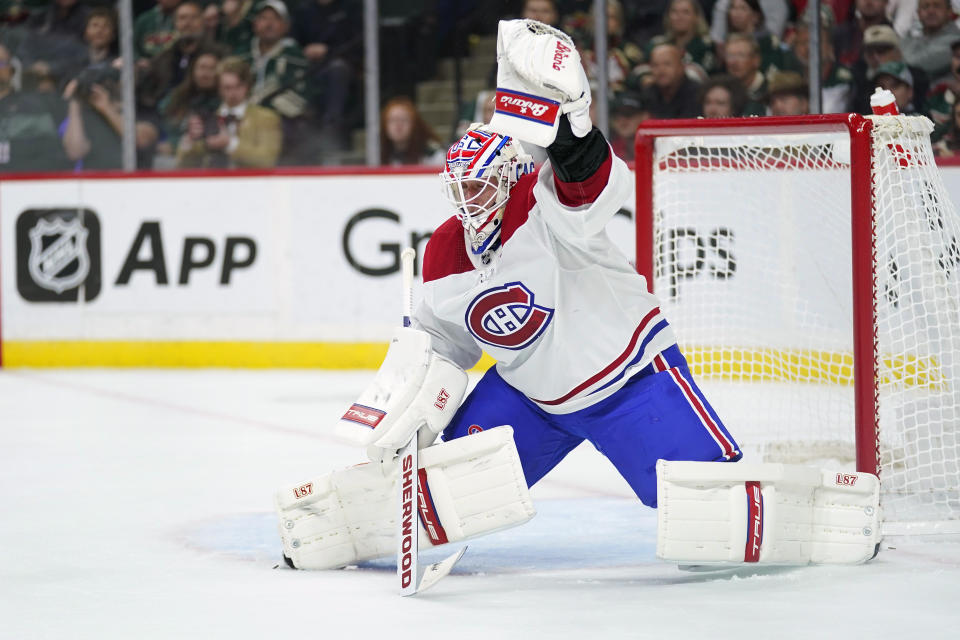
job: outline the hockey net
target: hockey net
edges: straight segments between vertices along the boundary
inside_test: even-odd
[[[960,246],[960,219],[950,202],[933,159],[928,119],[900,116],[835,115],[786,118],[647,122],[637,135],[637,197],[638,267],[659,297],[696,377],[749,459],[848,466],[880,474],[886,533],[960,533]]]

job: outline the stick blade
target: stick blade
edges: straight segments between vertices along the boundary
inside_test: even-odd
[[[463,547],[462,549],[443,560],[432,564],[425,568],[423,575],[420,580],[416,593],[420,593],[431,587],[448,575],[456,564],[463,556],[468,547]]]

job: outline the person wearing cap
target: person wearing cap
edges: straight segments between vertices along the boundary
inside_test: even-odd
[[[863,40],[862,57],[853,66],[855,88],[854,111],[864,114],[872,113],[869,101],[875,85],[873,81],[877,68],[882,64],[890,62],[904,62],[903,55],[900,48],[901,39],[890,25],[874,25],[866,29]],[[907,64],[913,80],[914,96],[914,107],[920,112],[925,112],[925,97],[929,87],[929,78],[923,69]]]
[[[250,96],[250,103],[267,107],[275,111],[287,122],[301,120],[308,110],[308,91],[306,79],[307,61],[301,48],[293,38],[287,37],[290,25],[289,11],[282,0],[261,0],[254,8],[253,24],[254,34],[249,51],[245,59],[250,65],[254,75],[254,81]],[[285,151],[291,150],[292,144],[286,144]]]
[[[805,115],[809,114],[809,85],[800,73],[789,71],[777,71],[771,74],[768,91],[768,109],[771,116],[786,116]]]
[[[888,90],[894,94],[897,106],[901,114],[914,115],[919,113],[913,103],[913,99],[915,94],[913,86],[914,78],[904,62],[888,62],[880,65],[874,75],[874,86]]]
[[[951,44],[960,37],[960,28],[954,22],[950,0],[919,0],[917,14],[922,27],[922,32],[916,35],[906,37],[901,46],[905,61],[910,64],[922,68],[933,82],[937,82],[948,77],[950,70]]]

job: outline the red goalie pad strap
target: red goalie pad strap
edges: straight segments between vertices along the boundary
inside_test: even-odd
[[[434,546],[447,543],[448,539],[446,534],[439,520],[433,500],[428,487],[426,470],[421,467],[418,471],[419,484],[418,485],[419,489],[418,504],[420,520],[431,541]]]
[[[746,481],[745,486],[747,497],[747,531],[744,558],[744,562],[758,562],[760,557],[760,549],[762,544],[764,520],[763,499],[760,483],[755,481]]]

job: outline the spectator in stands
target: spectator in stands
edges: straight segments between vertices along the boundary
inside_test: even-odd
[[[702,116],[706,118],[718,118],[739,117],[743,115],[747,100],[743,87],[736,79],[730,76],[721,75],[709,78],[701,87],[700,98],[699,102]]]
[[[69,164],[60,141],[58,127],[65,114],[64,105],[56,94],[28,91],[16,91],[13,82],[15,61],[6,47],[0,44],[0,173],[23,171],[55,171],[69,168]]]
[[[31,13],[27,24],[37,33],[55,35],[63,37],[69,37],[76,40],[82,39],[86,21],[90,8],[77,0],[54,0],[48,7],[37,13]]]
[[[207,132],[216,131],[216,110],[220,106],[221,98],[218,88],[218,66],[221,60],[221,53],[219,49],[201,49],[195,56],[189,66],[186,78],[170,92],[169,96],[161,102],[161,113],[169,149],[177,149],[180,138],[186,132],[191,119],[198,119],[205,123]]]
[[[607,0],[608,62],[607,66],[608,76],[608,88],[611,94],[623,90],[627,83],[628,75],[643,59],[643,53],[639,46],[625,38],[625,19],[623,6],[619,0]],[[588,16],[578,12],[573,20],[564,20],[563,30],[571,35],[580,51],[586,73],[592,82],[596,82],[599,67],[594,52],[593,31],[594,19],[592,14]]]
[[[953,119],[953,107],[957,101],[957,97],[960,93],[960,38],[952,43],[951,48],[952,54],[950,67],[951,71],[949,78],[938,84],[931,89],[926,100],[926,110],[935,124],[942,127],[951,123]]]
[[[768,108],[771,116],[786,116],[805,115],[809,114],[809,87],[802,75],[796,72],[784,71],[776,71],[770,77],[768,92]]]
[[[64,92],[64,99],[68,100],[67,115],[63,128],[63,145],[67,156],[74,164],[76,170],[122,169],[121,137],[123,133],[122,103],[119,88],[119,73],[116,69],[89,67],[97,70],[98,75],[89,77],[84,74],[68,83]],[[158,138],[158,128],[150,122],[139,120],[135,123],[135,144],[138,154],[137,167],[147,168],[152,166],[152,153]]]
[[[650,55],[650,69],[651,83],[643,92],[642,101],[653,118],[689,118],[699,116],[699,107],[698,100],[699,84],[689,78],[686,74],[683,62],[683,51],[675,45],[667,43],[655,46]]]
[[[543,23],[568,32],[572,24],[576,25],[580,28],[585,30],[591,5],[582,10],[567,10],[567,17],[571,20],[571,24],[561,25],[561,17],[558,0],[523,0],[521,9],[519,13],[520,18],[536,20]],[[497,64],[495,60],[488,73],[487,80],[488,87],[494,87],[496,83]],[[467,118],[466,126],[475,121]],[[578,32],[577,37],[583,37]]]
[[[280,116],[270,109],[249,103],[249,91],[252,81],[252,75],[249,67],[241,58],[231,57],[224,60],[219,67],[219,93],[223,101],[216,110],[213,128],[196,115],[188,117],[187,135],[182,137],[177,152],[177,166],[183,168],[227,167],[232,168],[269,168],[277,164],[281,150],[283,133]]]
[[[233,55],[246,55],[250,50],[253,35],[252,16],[252,9],[254,5],[254,0],[223,0],[220,8],[221,12],[221,17],[218,24],[217,41],[225,44]]]
[[[202,20],[202,9],[198,0],[185,0],[176,7],[174,14],[175,39],[172,44],[150,60],[145,71],[140,76],[137,87],[138,104],[140,108],[156,113],[172,89],[186,80],[193,61],[202,49],[215,48],[216,45],[204,41],[204,28]]]
[[[726,15],[727,29],[727,40],[734,34],[740,34],[752,36],[757,43],[759,53],[761,58],[760,69],[762,73],[767,74],[772,68],[783,69],[789,64],[784,58],[784,54],[779,38],[768,30],[765,24],[764,12],[757,0],[730,0],[729,7]]]
[[[897,106],[901,114],[912,115],[919,113],[913,102],[914,97],[913,78],[906,64],[902,62],[888,62],[880,65],[876,70],[874,77],[874,86],[889,90],[894,94]]]
[[[300,164],[317,162],[320,137],[310,121],[309,100],[307,78],[307,61],[301,48],[293,38],[287,36],[290,26],[290,17],[286,6],[282,0],[260,0],[253,9],[253,25],[254,33],[250,50],[244,59],[250,64],[254,79],[249,102],[275,110],[282,118],[284,133],[282,164]],[[323,159],[327,162],[336,160],[335,155],[325,154]]]
[[[900,39],[892,28],[886,25],[874,25],[864,32],[863,57],[853,67],[856,91],[853,111],[866,114],[871,113],[869,102],[874,86],[873,79],[877,68],[883,63],[904,61],[900,48]],[[927,74],[920,68],[908,64],[907,67],[913,79],[914,95],[913,103],[918,112],[925,112],[925,97],[928,91],[929,81]]]
[[[437,136],[423,119],[410,99],[406,97],[397,97],[388,101],[381,111],[381,134],[380,164],[385,165],[427,165],[442,164],[445,152]]]
[[[855,92],[853,71],[836,62],[829,30],[825,28],[821,30],[820,46],[821,113],[847,113],[852,108]],[[805,79],[809,74],[810,28],[806,21],[801,21],[796,27],[793,50],[794,54],[801,64],[802,73]]]
[[[922,27],[922,33],[904,38],[901,48],[905,61],[924,70],[932,82],[937,83],[949,75],[951,53],[950,46],[955,40],[960,39],[960,28],[954,23],[950,0],[919,0],[917,13]]]
[[[766,77],[760,72],[761,58],[759,48],[752,36],[734,33],[728,36],[724,49],[724,60],[727,73],[737,80],[747,97],[743,115],[765,115],[767,83]]]
[[[220,7],[214,0],[203,6],[202,16],[202,20],[204,32],[204,39],[210,41],[216,41],[219,33],[220,18],[221,14]]]
[[[635,159],[635,151],[634,140],[637,129],[642,122],[650,117],[650,113],[645,107],[640,95],[634,92],[625,91],[616,95],[610,105],[610,144],[615,154],[624,160],[631,161]]]
[[[891,26],[886,14],[887,0],[856,0],[856,10],[850,14],[847,20],[838,23],[834,30],[832,39],[836,53],[837,60],[840,64],[851,67],[862,57],[863,37],[866,29],[872,26],[883,25]]]
[[[118,56],[116,16],[112,9],[100,6],[92,9],[87,15],[83,38],[86,48],[77,52],[76,56],[69,60],[59,61],[49,69],[48,89],[57,92],[58,98],[62,87],[71,79],[85,75],[91,77],[108,73]],[[31,70],[35,73],[44,68],[38,65]]]
[[[299,6],[294,22],[294,35],[301,46],[308,63],[307,80],[314,111],[319,119],[322,149],[326,147],[343,150],[349,146],[348,129],[345,125],[345,116],[350,85],[354,75],[354,69],[362,65],[362,49],[363,41],[362,14],[358,11],[359,5],[351,0],[308,0]]]
[[[85,48],[82,41],[85,18],[90,9],[76,0],[55,0],[42,7],[34,6],[29,14],[24,14],[26,29],[4,30],[4,42],[13,49],[25,72],[24,77],[30,76],[37,86],[57,89],[80,70]]]
[[[558,9],[556,0],[525,0],[522,7],[521,14],[523,18],[536,20],[555,27],[559,27],[560,21],[560,14]]]
[[[291,119],[303,116],[308,106],[306,79],[307,62],[302,50],[294,39],[287,37],[289,26],[289,15],[286,5],[280,0],[263,0],[257,4],[254,10],[254,36],[248,58],[255,78],[251,93],[251,102],[271,108],[285,118]]]
[[[657,44],[670,43],[675,45],[685,52],[684,61],[688,70],[703,79],[720,69],[714,50],[714,45],[709,36],[709,28],[701,6],[697,0],[671,0],[664,18],[664,33],[652,39],[648,48],[648,55]]]
[[[156,6],[136,17],[134,25],[134,45],[135,53],[138,58],[152,58],[170,45],[175,40],[174,17],[174,11],[181,0],[157,0]]]
[[[944,132],[940,138],[933,145],[933,150],[936,156],[941,157],[956,157],[960,152],[960,100],[951,106],[951,116]]]
[[[117,35],[117,22],[116,15],[113,10],[106,7],[96,7],[89,12],[85,23],[83,39],[87,46],[87,64],[110,63],[118,56]]]
[[[786,0],[761,0],[757,5],[762,19],[758,26],[765,31],[778,38],[782,36],[789,17],[789,7]],[[721,46],[725,43],[729,30],[728,16],[732,0],[717,0],[713,3],[712,10],[711,27],[710,34],[713,41]],[[718,53],[722,56],[722,49],[718,49]]]
[[[918,22],[917,10],[918,0],[888,0],[886,10],[886,14],[897,34],[901,37],[906,37]]]

